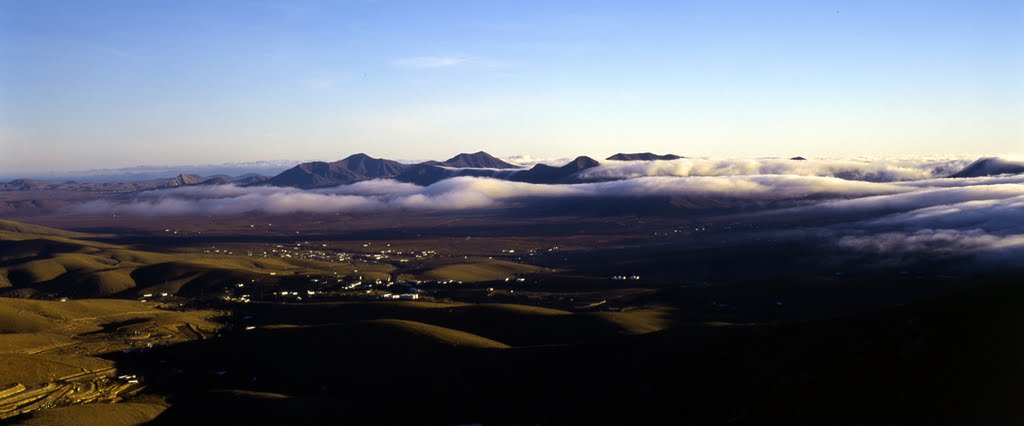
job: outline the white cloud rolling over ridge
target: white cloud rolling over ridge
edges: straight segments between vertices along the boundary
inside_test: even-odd
[[[535,184],[486,178],[462,177],[447,179],[426,187],[386,180],[365,181],[327,189],[306,190],[279,187],[196,186],[141,192],[125,202],[95,201],[76,206],[75,211],[88,213],[111,212],[148,215],[189,214],[231,214],[253,212],[276,214],[300,213],[357,212],[387,209],[454,210],[500,207],[516,202],[527,202],[532,199],[669,197],[674,196],[703,196],[758,201],[777,201],[815,197],[858,197],[909,192],[914,189],[896,185],[845,180],[836,178],[787,175],[762,175],[758,176],[714,176],[685,178],[671,177],[651,177],[605,182],[564,185]]]
[[[647,176],[670,176],[681,177],[704,176],[783,175],[835,177],[851,180],[878,182],[904,181],[944,177],[961,169],[971,162],[963,159],[947,160],[900,160],[878,161],[850,160],[827,160],[797,161],[785,159],[721,159],[683,158],[683,159],[659,161],[608,161],[595,168],[584,171],[580,176],[592,179],[626,179]]]
[[[926,251],[940,254],[981,251],[1019,252],[1024,242],[1024,174],[958,179],[942,179],[934,177],[946,162],[899,166],[843,161],[821,163],[783,160],[717,161],[703,159],[641,162],[607,162],[582,174],[590,178],[620,176],[621,180],[571,184],[534,184],[487,178],[455,177],[425,187],[389,180],[375,180],[316,190],[261,186],[203,185],[142,192],[121,201],[98,200],[72,207],[76,213],[112,213],[136,215],[226,215],[252,213],[279,215],[298,213],[351,213],[441,211],[530,207],[532,202],[564,202],[568,207],[581,200],[618,200],[618,204],[628,204],[633,200],[680,197],[699,201],[728,201],[731,206],[741,205],[765,215],[787,215],[832,229],[837,248],[877,253]]]
[[[990,234],[980,229],[963,230],[951,229],[924,229],[913,232],[891,232],[867,235],[841,237],[837,243],[838,247],[860,251],[865,251],[883,254],[927,253],[952,254],[967,252],[976,252],[982,254],[991,254],[985,252],[1010,252],[1001,254],[1024,255],[1024,235],[1020,234],[1003,236]]]

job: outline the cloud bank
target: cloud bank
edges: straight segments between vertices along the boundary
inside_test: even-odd
[[[455,66],[467,62],[468,58],[457,56],[421,56],[419,57],[412,57],[395,60],[394,64],[400,67],[409,68],[439,68]]]
[[[839,226],[846,235],[837,240],[839,248],[882,255],[893,254],[928,253],[934,255],[953,254],[975,254],[990,257],[995,254],[1018,265],[1024,265],[1021,261],[1024,257],[1024,184],[998,184],[989,186],[975,186],[951,189],[940,189],[830,203],[832,208],[851,208],[843,205],[856,203],[858,208],[868,208],[872,205],[899,209],[894,213],[875,213],[873,218]]]
[[[894,232],[860,236],[844,236],[838,240],[837,245],[845,249],[882,254],[906,254],[915,253],[956,254],[973,253],[986,255],[995,252],[1003,256],[1010,252],[1024,255],[1024,234],[1002,236],[990,234],[980,229],[967,230],[947,229],[925,229],[913,232]]]
[[[515,182],[487,178],[461,177],[447,179],[426,187],[386,180],[366,181],[344,186],[313,190],[273,187],[240,187],[231,185],[193,186],[142,192],[129,199],[118,202],[103,200],[89,202],[75,207],[77,212],[153,215],[267,213],[272,214],[358,212],[391,209],[446,210],[478,209],[504,206],[509,203],[537,199],[580,198],[619,198],[697,196],[756,201],[774,201],[807,199],[859,197],[907,192],[914,189],[895,185],[852,181],[829,177],[782,175],[758,176],[718,176],[683,178],[665,177],[647,177],[627,180],[569,185],[550,185]]]
[[[894,182],[945,177],[963,168],[969,161],[965,160],[921,161],[902,160],[872,161],[842,160],[819,160],[797,161],[785,159],[684,159],[660,161],[605,161],[599,166],[580,173],[582,178],[594,180],[627,179],[649,176],[670,176],[679,177],[702,176],[783,175],[834,177],[850,180],[877,182]]]
[[[838,249],[871,254],[929,253],[933,254],[996,253],[1006,256],[1024,252],[1024,175],[953,179],[936,179],[933,165],[916,167],[856,162],[805,162],[785,160],[752,160],[748,162],[698,160],[652,161],[647,163],[621,162],[596,168],[593,176],[631,176],[635,173],[641,177],[567,185],[534,184],[479,177],[455,177],[425,187],[389,180],[365,181],[338,187],[309,190],[274,187],[241,187],[230,185],[201,185],[141,192],[120,200],[98,200],[71,207],[77,213],[148,215],[227,215],[249,213],[280,215],[299,213],[336,213],[367,214],[385,211],[447,211],[502,208],[511,206],[530,207],[533,202],[563,201],[570,208],[579,200],[603,200],[625,206],[632,200],[684,197],[690,209],[705,201],[709,207],[738,206],[733,212],[752,221],[782,218],[782,222],[822,231]],[[845,179],[833,175],[856,169],[858,179]]]

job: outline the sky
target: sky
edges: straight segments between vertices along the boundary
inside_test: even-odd
[[[1016,1],[579,1],[145,1],[0,1],[0,169],[5,173],[81,170],[145,165],[196,164],[285,159],[334,161],[356,152],[402,160],[443,159],[456,153],[483,150],[498,156],[568,157],[642,151],[718,157],[793,156],[963,156],[1024,155],[1024,2]]]

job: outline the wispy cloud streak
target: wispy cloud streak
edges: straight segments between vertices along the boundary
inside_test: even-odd
[[[433,68],[440,68],[451,67],[466,63],[470,60],[462,56],[418,56],[398,59],[393,62],[396,66],[407,68],[426,69]]]

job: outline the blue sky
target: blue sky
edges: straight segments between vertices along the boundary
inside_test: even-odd
[[[1017,1],[777,1],[568,2],[226,1],[0,1],[0,168],[7,171],[75,170],[148,164],[184,164],[273,159],[338,159],[355,152],[401,159],[444,158],[457,152],[483,150],[502,156],[564,157],[579,154],[607,155],[619,151],[652,151],[694,156],[848,156],[1024,154],[1024,3]]]

